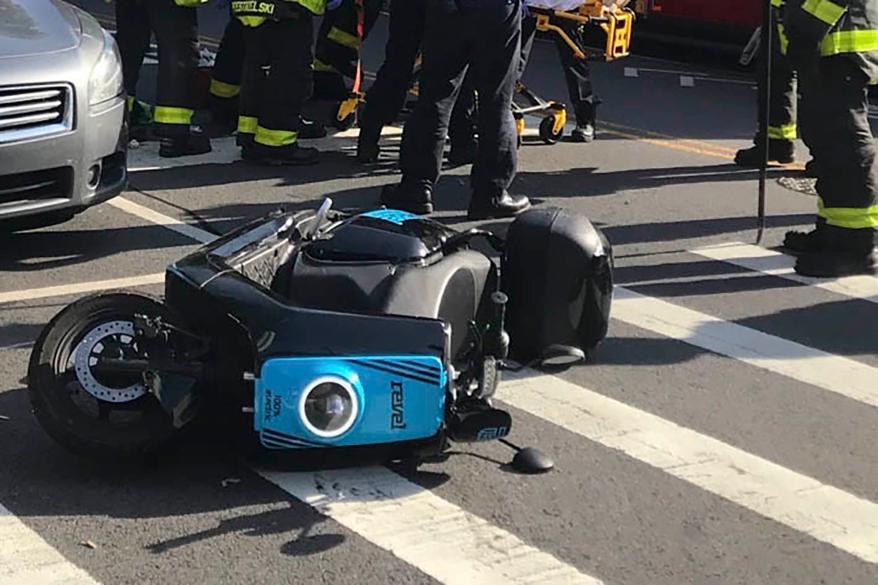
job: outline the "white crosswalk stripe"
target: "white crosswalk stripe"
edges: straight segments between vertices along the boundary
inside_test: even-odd
[[[322,471],[317,473],[260,471],[261,475],[293,496],[439,581],[450,585],[534,583],[598,585],[602,582],[523,542],[513,535],[439,497],[383,467],[350,470]]]
[[[98,585],[98,582],[66,559],[4,507],[0,503],[0,582],[4,585]]]
[[[867,275],[828,280],[800,276],[794,272],[795,258],[791,256],[757,246],[736,242],[708,247],[691,250],[694,254],[707,258],[724,262],[758,272],[829,291],[838,294],[871,302],[878,303],[878,278]]]
[[[835,546],[869,562],[878,564],[878,505],[704,435],[556,377],[527,372],[509,376],[496,395],[499,400],[610,448],[619,450],[631,457],[817,539]]]
[[[658,299],[642,295],[621,287],[616,287],[613,308],[613,318],[643,329],[708,350],[775,373],[827,390],[868,405],[878,407],[878,368],[844,357],[832,354]]]

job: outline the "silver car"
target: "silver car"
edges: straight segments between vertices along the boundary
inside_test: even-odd
[[[66,219],[88,207],[117,195],[126,185],[127,134],[121,64],[115,41],[90,15],[60,0],[0,0],[0,232],[6,226],[46,224]]]

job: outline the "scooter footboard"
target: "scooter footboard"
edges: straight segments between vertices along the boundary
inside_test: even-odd
[[[360,357],[294,357],[270,359],[264,363],[255,385],[254,427],[263,446],[270,449],[300,449],[330,447],[347,447],[412,441],[436,436],[444,424],[447,381],[445,369],[440,358],[433,356],[364,356]]]

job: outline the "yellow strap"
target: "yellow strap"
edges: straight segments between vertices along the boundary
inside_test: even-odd
[[[806,0],[802,5],[802,9],[806,12],[830,26],[834,26],[846,12],[847,8],[834,3],[829,0]]]
[[[315,59],[313,63],[313,70],[319,72],[328,72],[337,73],[338,71],[334,66],[327,64],[319,59]]]
[[[361,41],[358,37],[336,27],[332,27],[328,33],[327,38],[341,45],[357,50],[361,47]]]
[[[238,121],[238,132],[242,134],[256,134],[258,125],[258,120],[256,117],[246,116],[239,116]]]
[[[240,92],[240,85],[232,84],[220,81],[216,79],[211,79],[210,88],[210,94],[220,98],[232,98],[238,96]]]
[[[826,220],[827,224],[836,227],[850,229],[855,229],[878,228],[878,204],[865,208],[829,208],[825,207],[822,198],[818,197],[818,215]]]
[[[828,34],[823,40],[821,46],[821,56],[829,56],[847,53],[860,53],[874,51],[878,51],[878,30],[865,30],[857,30],[841,31]]]
[[[163,106],[157,105],[154,111],[154,121],[159,124],[180,125],[190,125],[193,114],[193,110],[185,108]]]
[[[292,131],[267,129],[261,126],[257,126],[255,137],[255,142],[266,146],[275,147],[287,146],[296,143],[298,136],[298,132]]]
[[[771,139],[791,141],[797,139],[797,125],[793,123],[777,126],[768,126],[768,137]]]
[[[789,43],[789,39],[786,33],[784,25],[782,23],[778,23],[777,26],[778,37],[780,49],[782,55],[786,55],[788,51]]]

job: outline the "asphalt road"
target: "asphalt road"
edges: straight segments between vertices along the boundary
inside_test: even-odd
[[[159,159],[149,143],[131,153],[131,188],[119,198],[60,226],[3,237],[0,259],[0,583],[520,583],[867,585],[878,582],[878,329],[878,278],[861,278],[832,282],[796,281],[788,257],[774,251],[786,230],[811,223],[816,199],[781,187],[776,179],[798,174],[794,168],[772,169],[768,192],[769,227],[763,246],[755,246],[756,175],[730,165],[734,149],[746,145],[753,130],[755,91],[741,72],[634,57],[594,69],[602,100],[599,138],[591,145],[525,143],[513,191],[531,196],[541,205],[560,205],[585,213],[604,228],[615,248],[618,286],[610,335],[598,353],[598,362],[553,377],[530,374],[506,382],[499,397],[515,412],[514,441],[539,447],[554,457],[558,467],[547,476],[518,476],[503,465],[512,455],[502,444],[463,446],[449,461],[412,470],[368,467],[320,471],[257,470],[224,452],[211,437],[194,438],[151,468],[108,468],[77,461],[50,440],[32,419],[22,382],[31,345],[50,316],[86,291],[128,284],[158,294],[163,267],[197,247],[199,242],[279,206],[310,208],[329,195],[343,208],[375,206],[380,186],[398,179],[393,163],[398,134],[386,136],[387,160],[376,168],[358,167],[352,156],[355,139],[346,133],[320,142],[327,153],[321,166],[303,169],[260,169],[241,163],[228,142],[217,142],[214,153],[173,166]],[[468,166],[447,171],[437,187],[438,218],[465,228]],[[566,93],[551,44],[540,44],[526,78],[542,94],[563,99]],[[370,69],[381,56],[380,31],[366,55]],[[204,21],[207,35],[219,35],[221,13]]]

